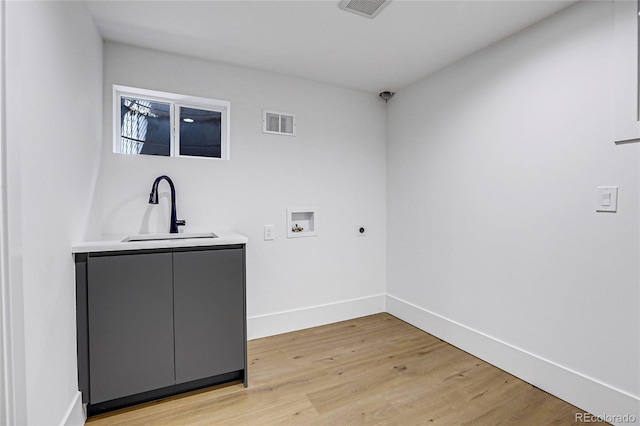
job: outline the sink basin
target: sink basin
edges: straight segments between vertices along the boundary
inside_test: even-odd
[[[166,233],[144,234],[129,236],[123,239],[122,242],[133,242],[148,241],[171,240],[191,239],[196,238],[200,239],[205,238],[218,238],[218,236],[211,232],[204,232],[200,233]]]

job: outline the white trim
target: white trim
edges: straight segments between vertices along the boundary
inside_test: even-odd
[[[0,19],[0,29],[2,40],[0,40],[0,85],[1,89],[0,136],[0,299],[0,324],[2,332],[0,375],[0,425],[27,424],[27,402],[23,292],[21,196],[20,143],[15,140],[9,144],[10,137],[17,138],[15,132],[8,125],[9,112],[6,107],[6,100],[9,95],[7,82],[8,60],[8,42],[7,38],[8,16],[8,3],[4,0],[0,0],[2,15]],[[10,87],[19,86],[21,82],[17,81]]]
[[[308,328],[384,312],[385,294],[379,294],[365,297],[325,304],[249,317],[247,321],[247,335],[249,340],[275,335]]]
[[[82,400],[82,394],[78,391],[73,398],[61,422],[60,426],[81,426],[85,424],[87,418],[83,407]]]
[[[170,133],[170,156],[175,157],[179,155],[179,151],[178,146],[180,142],[180,138],[178,130],[176,132],[175,124],[179,119],[179,110],[174,103],[170,103],[170,118],[171,116],[170,125],[171,126]],[[115,137],[114,140],[115,143]]]
[[[9,425],[16,424],[17,415],[15,399],[14,372],[12,348],[13,333],[11,317],[11,296],[9,274],[9,263],[7,233],[8,228],[7,221],[6,158],[6,47],[5,43],[6,37],[6,4],[5,0],[0,0],[0,425]]]
[[[387,312],[447,342],[516,376],[527,382],[580,408],[595,415],[610,414],[629,414],[635,416],[636,422],[640,421],[640,397],[563,366],[469,327],[398,298],[387,294],[385,303]]]
[[[5,58],[5,0],[0,0],[0,216],[0,351],[0,425],[14,424],[13,385],[13,372],[11,362],[11,331],[9,282],[7,272],[8,258],[6,240],[6,210],[5,169],[6,153],[5,148],[6,144],[5,91],[5,77],[6,73]]]
[[[640,109],[640,100],[638,78],[639,74],[638,65],[638,1],[614,0],[614,53],[612,71],[612,78],[614,86],[614,105],[615,109],[614,126],[614,139],[615,143],[640,142],[640,123],[639,119]]]

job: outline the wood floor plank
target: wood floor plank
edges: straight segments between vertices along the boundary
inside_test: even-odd
[[[575,415],[581,410],[542,391],[388,314],[378,314],[337,323],[250,341],[248,346],[249,388],[236,384],[193,393],[93,418],[88,421],[88,426],[139,425],[268,425],[274,424],[327,425],[369,424],[374,425],[550,425],[575,425]]]
[[[380,396],[373,396],[368,398],[356,401],[351,404],[327,412],[319,415],[315,423],[325,425],[351,425],[355,424],[370,425],[374,425],[386,420],[391,420],[397,417],[399,413],[390,403]]]

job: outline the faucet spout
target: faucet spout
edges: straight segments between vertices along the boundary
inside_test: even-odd
[[[169,233],[178,233],[178,226],[182,226],[187,223],[183,220],[178,220],[176,212],[176,194],[175,187],[171,179],[165,175],[157,177],[153,183],[150,195],[149,196],[149,204],[158,204],[158,186],[161,180],[166,180],[170,187],[171,195],[171,210],[170,229]]]

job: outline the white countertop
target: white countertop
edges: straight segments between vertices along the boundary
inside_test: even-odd
[[[188,238],[157,240],[122,242],[125,236],[97,241],[81,242],[72,246],[72,253],[79,253],[132,250],[155,249],[182,247],[195,247],[225,245],[236,244],[246,244],[249,238],[228,230],[222,231],[212,231],[218,238]]]

